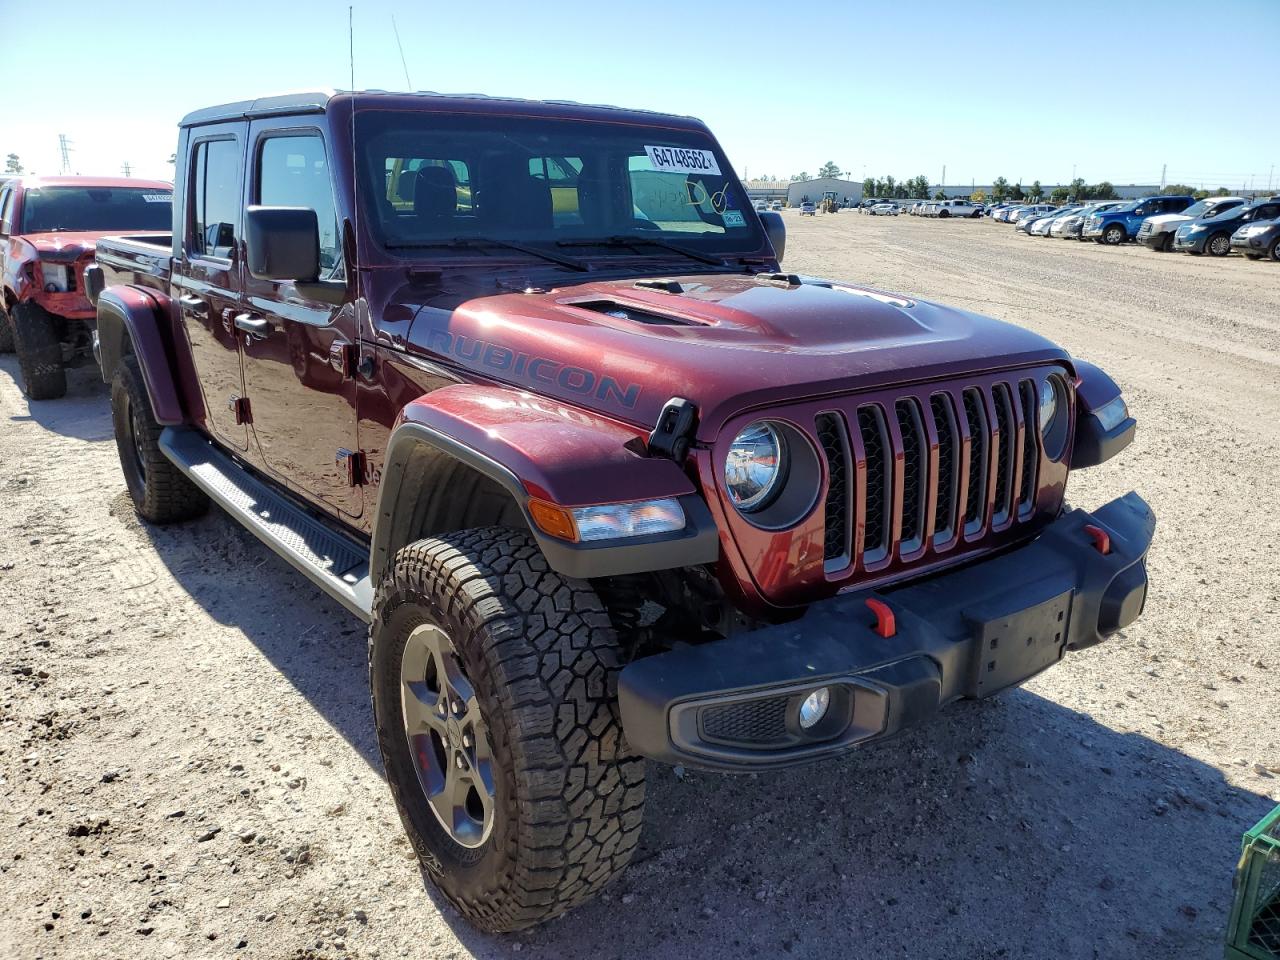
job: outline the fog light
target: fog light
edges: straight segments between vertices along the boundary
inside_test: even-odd
[[[810,693],[801,704],[799,715],[799,722],[802,729],[811,729],[826,715],[830,702],[830,689],[825,687]]]

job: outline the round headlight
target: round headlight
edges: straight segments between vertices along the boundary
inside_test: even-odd
[[[1040,384],[1039,413],[1039,427],[1042,435],[1046,433],[1057,412],[1057,392],[1051,380],[1046,380]]]
[[[778,431],[768,423],[758,422],[750,425],[737,435],[729,449],[725,465],[725,484],[731,500],[738,510],[745,513],[763,508],[775,497],[781,485],[785,455],[785,450]]]
[[[1039,387],[1039,408],[1038,417],[1043,451],[1050,460],[1058,461],[1065,453],[1069,427],[1069,397],[1065,383],[1060,376],[1051,375]]]

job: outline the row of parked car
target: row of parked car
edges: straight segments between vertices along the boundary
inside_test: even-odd
[[[1151,196],[1134,201],[1107,201],[1058,207],[1046,204],[997,204],[987,212],[993,221],[1013,223],[1017,231],[1033,236],[1045,236],[1094,241],[1111,246],[1140,241],[1152,250],[1224,257],[1234,251],[1254,260],[1265,258],[1280,262],[1280,195],[1252,200],[1236,196],[1205,198],[1197,201],[1193,196]]]

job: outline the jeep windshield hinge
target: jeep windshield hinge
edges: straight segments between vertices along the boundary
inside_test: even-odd
[[[647,448],[650,455],[671,459],[679,463],[685,461],[697,425],[697,408],[692,402],[683,398],[675,397],[668,400],[661,411],[654,430],[649,435]]]

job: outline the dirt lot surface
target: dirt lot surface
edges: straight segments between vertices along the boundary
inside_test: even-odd
[[[3,957],[556,957],[683,957],[1218,958],[1240,834],[1280,798],[1280,641],[1276,451],[1280,444],[1280,266],[1021,237],[1002,225],[843,214],[802,220],[790,215],[788,269],[848,279],[955,304],[1036,328],[1120,379],[1141,426],[1136,444],[1117,461],[1071,480],[1070,499],[1086,508],[1137,487],[1159,513],[1147,614],[1134,628],[995,701],[958,704],[932,725],[843,760],[787,774],[729,779],[651,766],[645,839],[633,866],[604,898],[544,928],[504,939],[474,933],[425,888],[397,822],[371,737],[363,628],[218,511],[189,526],[161,529],[139,525],[122,490],[104,385],[79,370],[66,400],[27,405],[15,384],[14,358],[0,358],[0,947]]]

